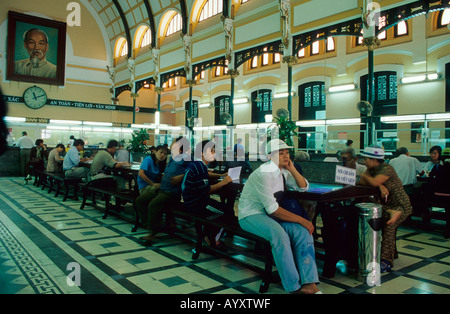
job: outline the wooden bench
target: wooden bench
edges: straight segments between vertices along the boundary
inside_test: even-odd
[[[66,178],[63,172],[51,172],[43,171],[41,176],[40,183],[38,183],[38,187],[42,182],[43,186],[42,189],[43,191],[47,185],[49,188],[48,194],[54,189],[56,190],[55,197],[57,197],[61,192],[61,186],[65,187],[64,188],[64,195],[63,202],[65,202],[69,196],[70,190],[70,186],[73,186],[73,199],[78,201],[78,193],[79,185],[83,180],[80,178]],[[56,182],[56,187],[53,186]]]
[[[264,293],[268,291],[270,283],[279,281],[279,278],[275,278],[272,273],[273,260],[270,243],[266,240],[258,236],[244,230],[239,226],[237,218],[232,221],[225,219],[223,215],[218,215],[213,213],[207,217],[196,215],[185,211],[182,203],[176,208],[168,208],[165,213],[180,218],[193,222],[196,232],[195,247],[192,252],[193,252],[192,259],[196,260],[202,251],[210,251],[223,257],[233,260],[233,261],[254,271],[262,274],[262,282],[260,286],[259,292]],[[229,234],[235,235],[255,242],[257,248],[258,247],[263,248],[263,252],[265,265],[263,269],[251,264],[247,263],[240,259],[237,259],[220,249],[216,248],[214,242],[210,247],[203,246],[203,240],[206,235],[205,229],[209,226],[213,226],[224,229]]]
[[[116,181],[112,178],[103,178],[101,179],[93,180],[87,183],[80,184],[83,196],[82,205],[81,203],[80,209],[83,209],[87,205],[93,206],[94,208],[98,208],[96,201],[96,194],[99,193],[104,196],[105,204],[105,210],[104,214],[102,218],[105,219],[108,217],[109,212],[111,208],[111,197],[116,197],[116,206],[117,204],[117,199],[125,200],[133,204],[133,208],[135,213],[135,220],[134,224],[132,228],[132,232],[136,232],[139,224],[139,217],[136,206],[135,201],[138,195],[135,190],[131,190],[117,191],[116,186]],[[88,203],[87,200],[90,193],[92,196],[92,203]]]

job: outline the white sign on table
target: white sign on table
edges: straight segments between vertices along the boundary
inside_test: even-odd
[[[341,166],[337,165],[336,167],[335,182],[348,185],[353,185],[353,187],[356,183],[356,170],[351,168]]]

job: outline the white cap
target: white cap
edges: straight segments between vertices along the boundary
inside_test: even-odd
[[[272,152],[277,151],[284,149],[288,149],[293,148],[293,146],[289,146],[283,141],[279,139],[274,139],[270,141],[269,141],[266,146],[266,150],[267,154],[271,154]]]
[[[384,159],[385,154],[384,149],[378,146],[367,146],[369,147],[365,147],[364,150],[361,154],[361,156],[376,159]]]

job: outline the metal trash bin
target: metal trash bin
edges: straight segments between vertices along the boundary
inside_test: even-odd
[[[366,282],[370,286],[380,286],[380,269],[381,247],[382,210],[381,204],[367,203],[360,203],[355,205],[359,208],[358,244],[359,278]]]

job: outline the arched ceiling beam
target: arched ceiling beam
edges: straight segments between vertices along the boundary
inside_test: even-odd
[[[223,0],[223,16],[226,18],[230,18],[230,1],[228,0]]]
[[[152,10],[148,0],[145,0],[143,1],[146,8],[147,13],[149,21],[151,34],[151,47],[154,48],[155,48],[156,44],[156,31],[154,18]]]
[[[130,31],[126,18],[122,9],[120,5],[117,0],[112,0],[112,1],[120,15],[122,22],[124,26],[127,41],[128,51],[128,58],[131,58],[132,56],[132,41],[130,33]]]
[[[185,35],[187,34],[188,28],[187,30],[188,20],[188,13],[186,4],[186,0],[179,0],[181,10],[182,22],[182,34]]]

